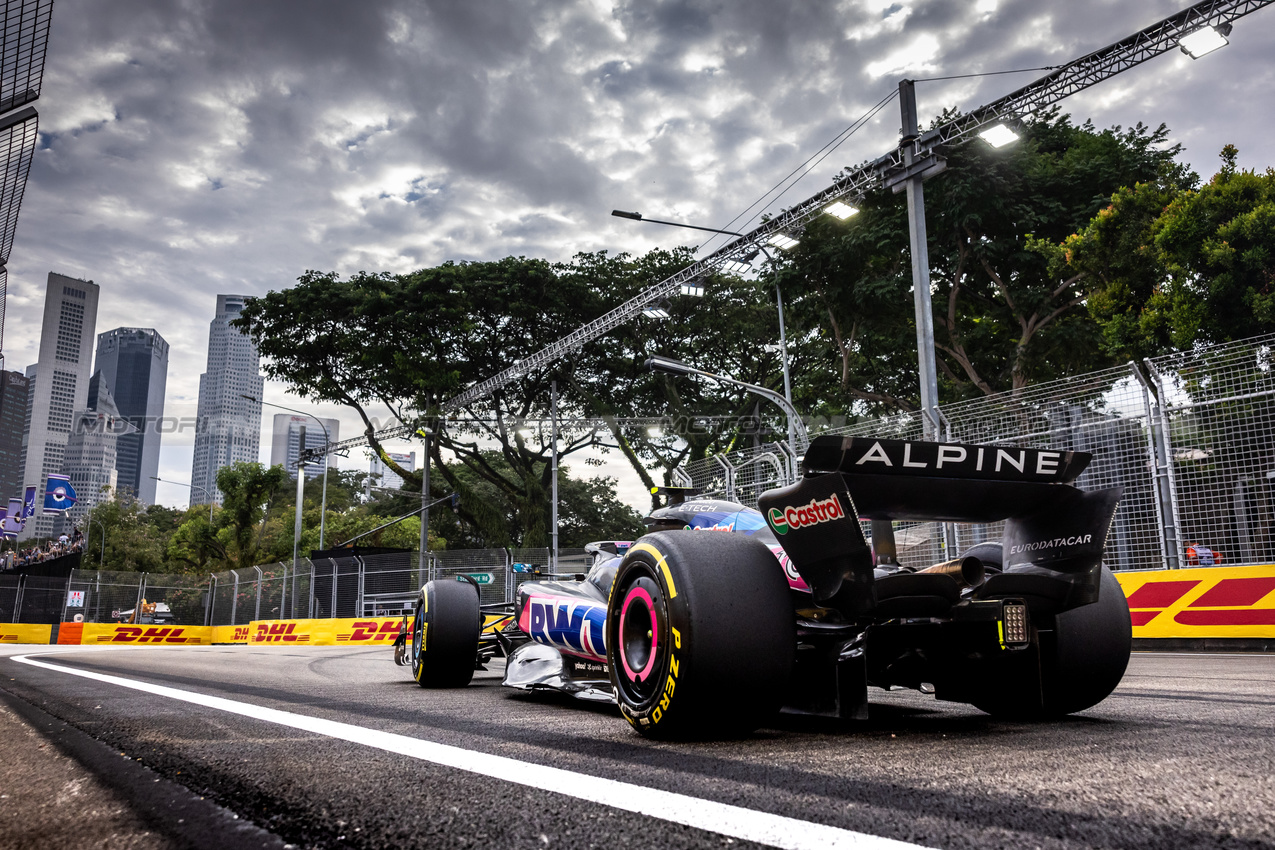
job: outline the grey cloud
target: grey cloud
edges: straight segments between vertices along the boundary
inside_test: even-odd
[[[138,323],[156,326],[174,345],[170,382],[173,393],[194,396],[215,294],[286,288],[305,268],[402,271],[451,259],[490,259],[513,253],[561,260],[580,250],[631,250],[701,241],[692,233],[646,228],[608,218],[619,205],[670,219],[678,210],[706,225],[723,225],[897,85],[897,75],[871,76],[867,67],[929,38],[937,45],[936,76],[1057,64],[1103,46],[1179,9],[1178,0],[1115,5],[1104,0],[1005,0],[980,19],[965,0],[841,0],[670,2],[623,0],[599,15],[592,0],[291,2],[248,0],[60,0],[55,7],[41,114],[44,146],[35,159],[9,268],[8,365],[33,361],[44,279],[50,269],[93,278],[104,286],[99,329]],[[1236,143],[1246,168],[1275,163],[1268,108],[1275,39],[1275,9],[1237,21],[1231,47],[1197,63],[1165,56],[1066,102],[1079,121],[1092,116],[1099,125],[1167,122],[1202,175],[1214,172],[1222,143]],[[879,155],[897,141],[898,107],[893,104],[782,199],[789,204],[823,187],[840,167]],[[917,92],[925,120],[949,106],[971,109],[1034,79],[1032,74],[922,83]]]

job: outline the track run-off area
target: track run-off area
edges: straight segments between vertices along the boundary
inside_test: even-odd
[[[12,646],[0,650],[0,708],[48,738],[48,746],[81,763],[145,815],[159,846],[436,847],[533,847],[1038,848],[1275,848],[1275,655],[1135,653],[1122,684],[1110,698],[1080,715],[1045,723],[996,721],[973,708],[906,691],[871,691],[871,719],[846,725],[788,716],[744,740],[653,743],[632,732],[614,708],[501,689],[499,662],[462,690],[422,691],[385,648],[232,646],[122,649]],[[16,795],[28,765],[8,759],[0,770],[0,795]],[[64,815],[76,817],[73,797]]]

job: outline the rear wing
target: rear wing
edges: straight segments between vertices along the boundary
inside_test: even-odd
[[[991,523],[1028,512],[1052,502],[1057,496],[1057,485],[1073,483],[1092,459],[1088,453],[998,446],[935,443],[847,437],[816,437],[802,461],[805,479],[826,473],[841,473],[859,518]]]
[[[816,600],[851,614],[867,613],[874,605],[872,552],[857,520],[911,520],[980,523],[1006,520],[1003,570],[1045,575],[1068,584],[1065,608],[1095,601],[1105,540],[1123,488],[1084,492],[1071,485],[1092,458],[1081,452],[850,437],[817,437],[803,459],[803,479],[793,486],[764,492],[758,503],[794,567],[813,590]]]

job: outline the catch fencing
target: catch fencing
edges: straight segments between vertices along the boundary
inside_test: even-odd
[[[1272,365],[1275,334],[1156,358],[938,408],[939,436],[946,441],[1089,452],[1094,458],[1076,484],[1088,490],[1122,485],[1124,494],[1108,540],[1107,559],[1112,569],[1131,570],[1271,563],[1275,558],[1275,375]],[[773,444],[695,461],[678,472],[678,482],[710,495],[753,505],[762,491],[795,481],[797,469],[760,459],[788,456],[783,445]],[[951,557],[976,543],[1000,538],[1001,524],[895,523],[901,562],[921,566]],[[915,440],[923,438],[923,420],[918,413],[875,418],[840,427],[812,426],[813,433]]]
[[[79,621],[90,623],[110,623],[128,619],[140,605],[144,616],[178,625],[246,625],[253,621],[397,616],[411,612],[423,584],[432,579],[473,580],[478,586],[482,604],[513,602],[519,583],[555,576],[576,576],[588,570],[588,556],[584,549],[561,549],[556,574],[551,571],[548,548],[459,550],[428,553],[423,562],[416,552],[310,559],[262,565],[198,576],[142,572],[74,569],[59,576],[26,575],[0,576],[0,623],[53,623]]]

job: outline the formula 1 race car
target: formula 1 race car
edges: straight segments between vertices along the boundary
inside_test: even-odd
[[[400,643],[417,681],[424,687],[463,687],[482,663],[499,655],[507,659],[504,684],[523,689],[554,689],[592,700],[614,700],[629,723],[643,735],[662,737],[743,734],[765,723],[779,711],[850,719],[867,717],[867,687],[915,689],[1009,718],[1049,718],[1090,708],[1110,694],[1122,679],[1131,651],[1131,623],[1124,594],[1101,557],[1122,488],[1085,492],[1072,485],[1091,457],[1078,452],[821,436],[810,444],[799,483],[762,494],[758,510],[719,500],[689,500],[657,510],[647,519],[652,531],[633,544],[602,551],[583,578],[523,583],[511,606],[480,606],[475,586],[456,581],[431,581],[421,590],[408,649],[405,634]],[[892,523],[895,519],[980,523],[1005,521],[1002,541],[977,545],[960,557],[919,571],[897,565]],[[860,520],[870,520],[875,547],[869,546]]]

